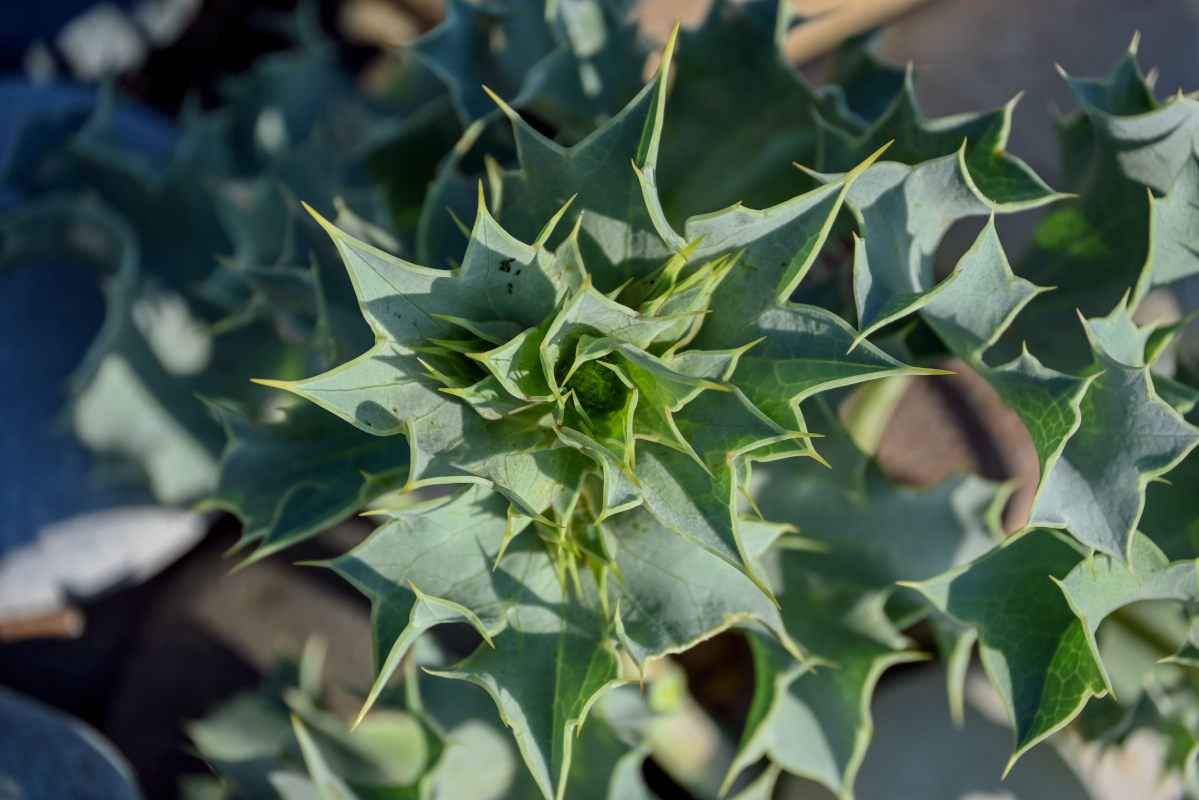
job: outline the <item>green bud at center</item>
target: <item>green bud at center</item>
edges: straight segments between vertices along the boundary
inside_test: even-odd
[[[615,373],[595,360],[586,362],[576,370],[569,383],[569,387],[574,390],[581,403],[589,412],[606,413],[622,407],[627,389]]]

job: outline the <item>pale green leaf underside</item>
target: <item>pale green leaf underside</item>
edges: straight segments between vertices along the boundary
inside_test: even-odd
[[[1089,384],[1079,406],[1081,420],[1078,429],[1067,440],[1059,458],[1049,466],[1036,495],[1029,524],[1066,528],[1084,544],[1124,559],[1144,507],[1146,485],[1153,478],[1173,468],[1199,441],[1199,432],[1156,395],[1146,367],[1132,368],[1119,363],[1093,342],[1097,369],[1102,370]]]

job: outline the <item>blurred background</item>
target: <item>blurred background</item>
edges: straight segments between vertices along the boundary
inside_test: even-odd
[[[236,573],[225,554],[240,537],[237,520],[221,511],[188,509],[212,487],[220,434],[214,419],[180,420],[155,408],[146,386],[96,354],[96,337],[121,339],[105,309],[121,291],[123,250],[102,240],[87,245],[100,269],[73,253],[30,263],[22,238],[7,224],[0,273],[0,800],[43,800],[4,783],[4,764],[63,771],[79,774],[78,798],[174,798],[208,768],[195,754],[184,727],[260,681],[284,654],[296,654],[314,635],[327,643],[327,679],[333,687],[366,685],[372,669],[367,601],[330,572],[291,565],[341,554],[362,539],[371,526],[356,518]],[[209,222],[184,210],[177,219],[156,219],[159,202],[196,175],[174,174],[197,121],[220,109],[261,141],[303,122],[260,114],[248,122],[235,116],[278,76],[313,66],[295,53],[320,53],[320,69],[292,85],[298,109],[321,97],[361,94],[386,118],[388,102],[411,92],[402,46],[436,27],[446,15],[441,0],[314,0],[300,10],[292,0],[43,0],[0,4],[0,215],[12,222],[41,201],[30,190],[55,163],[48,155],[56,138],[106,126],[93,142],[102,163],[113,135],[136,157],[120,168],[146,180],[113,188],[162,233],[162,241],[142,241],[143,256],[165,253]],[[1199,87],[1199,0],[797,0],[796,8],[813,19],[790,33],[785,52],[817,84],[841,40],[879,28],[878,51],[887,62],[915,65],[919,103],[929,117],[993,108],[1024,92],[1015,114],[1010,149],[1053,185],[1060,168],[1052,115],[1073,105],[1054,65],[1078,75],[1104,75],[1138,32],[1143,66],[1156,68],[1158,96]],[[938,790],[943,797],[1172,797],[1179,788],[1157,780],[1152,740],[1106,756],[1069,743],[1031,754],[1004,785],[997,782],[1009,737],[982,687],[965,734],[929,719],[926,748],[915,750],[902,721],[941,702],[937,672],[915,666],[890,675],[877,699],[878,731],[859,786],[861,798],[886,797],[896,769],[924,772],[951,739],[962,753]],[[974,422],[947,426],[936,390],[913,389],[899,409],[909,423],[882,444],[880,455],[891,474],[915,485],[931,485],[964,463],[997,480],[1035,472],[1036,460],[1018,423],[990,397],[977,397]],[[688,724],[703,728],[743,715],[750,670],[739,640],[721,636],[680,658],[700,707]],[[214,356],[193,311],[167,290],[128,312],[141,338],[172,375],[193,375]],[[663,42],[675,20],[697,25],[709,5],[703,0],[647,0],[636,10],[645,36]],[[1002,221],[1004,235],[1018,242],[1035,224],[1035,214]],[[314,205],[331,200],[302,195],[302,173],[268,175]],[[187,392],[219,395],[225,379],[219,368]],[[333,129],[320,149],[296,157],[319,160],[339,146]],[[687,796],[663,774],[654,785],[664,796]],[[35,230],[39,253],[65,230]],[[353,694],[333,692],[334,710],[352,711]],[[819,789],[794,783],[787,797],[820,797]],[[244,243],[229,241],[196,257],[235,250]],[[977,391],[964,377],[959,392]]]

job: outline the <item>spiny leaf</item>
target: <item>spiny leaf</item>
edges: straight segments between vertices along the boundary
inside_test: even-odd
[[[640,663],[685,648],[750,615],[781,632],[777,611],[756,587],[737,570],[661,527],[644,512],[628,512],[605,522],[617,544],[615,565],[623,580],[596,587],[586,577],[582,596],[562,585],[554,556],[537,537],[522,531],[529,523],[511,515],[503,498],[480,487],[468,487],[453,496],[400,511],[358,548],[330,565],[371,598],[379,674],[366,703],[368,708],[422,631],[443,622],[460,621],[473,625],[495,647],[484,646],[450,675],[479,683],[493,693],[544,793],[560,793],[576,723],[599,692],[616,679],[614,644],[597,592],[611,592],[606,607],[614,611],[619,640]],[[670,603],[682,586],[698,600],[694,607]],[[700,601],[692,582],[706,574],[712,590]],[[777,531],[756,535],[757,547],[765,547]],[[546,692],[546,670],[553,670],[555,690]]]
[[[1059,459],[1047,466],[1030,515],[1030,524],[1067,529],[1083,543],[1119,558],[1124,557],[1144,507],[1146,486],[1151,479],[1172,469],[1199,441],[1199,432],[1155,394],[1147,367],[1123,365],[1100,343],[1092,325],[1086,322],[1097,373],[1086,390],[1079,407],[1081,422],[1066,442]]]
[[[265,557],[317,533],[354,512],[375,497],[403,485],[407,478],[408,449],[403,443],[358,432],[313,405],[301,404],[288,410],[288,419],[278,424],[255,424],[231,411],[216,406],[230,440],[222,456],[219,485],[204,505],[236,513],[243,525],[242,542],[256,545],[250,560]]]
[[[801,402],[822,392],[874,379],[906,374],[938,374],[938,371],[905,366],[867,341],[854,346],[856,334],[848,324],[834,314],[818,307],[790,304],[768,311],[760,316],[753,331],[766,338],[739,360],[734,380],[748,388],[750,398],[775,421],[786,427],[804,427],[798,409]]]
[[[901,163],[914,165],[953,153],[964,147],[964,162],[971,180],[987,199],[1007,207],[1034,207],[1059,198],[1023,161],[1005,152],[1016,99],[997,110],[931,120],[924,117],[916,101],[913,82],[913,68],[909,65],[900,88],[886,112],[867,130],[856,136],[838,124],[821,121],[818,165],[823,172],[838,172],[851,168],[875,150],[889,142],[888,158]]]
[[[795,438],[795,434],[783,429],[751,405],[739,391],[727,392],[704,392],[675,418],[683,438],[692,448],[694,455],[647,444],[640,450],[635,475],[640,483],[645,508],[665,527],[697,543],[710,552],[743,570],[748,577],[765,590],[766,586],[751,566],[739,534],[739,519],[736,509],[737,482],[734,459],[752,455],[758,448]]]
[[[501,543],[526,527],[529,521],[509,517],[504,499],[479,487],[467,487],[453,495],[398,512],[361,545],[328,565],[370,598],[374,608],[372,623],[376,648],[375,659],[379,674],[366,704],[367,708],[399,665],[405,653],[420,632],[441,621],[421,612],[413,624],[414,614],[426,599],[435,599],[471,612],[461,618],[479,626],[480,635],[495,636],[507,625],[506,612],[520,590],[520,576],[527,563],[538,558],[523,547],[511,551],[493,574],[492,570]]]
[[[876,464],[867,466],[861,488],[847,482],[839,471],[826,471],[798,480],[784,463],[763,465],[764,480],[758,493],[760,510],[769,518],[795,521],[806,541],[818,542],[828,548],[819,559],[829,566],[835,565],[838,576],[865,587],[883,589],[900,580],[923,580],[969,561],[992,549],[1001,534],[993,512],[1009,497],[1010,489],[971,475],[959,474],[926,491],[896,485]]]
[[[1159,199],[1150,196],[1149,254],[1133,296],[1134,306],[1148,291],[1157,286],[1167,285],[1195,274],[1199,273],[1199,155],[1193,153],[1181,169],[1167,194]]]
[[[1014,758],[1067,723],[1090,697],[1106,692],[1102,669],[1088,643],[1083,626],[1051,579],[1065,577],[1082,560],[1077,551],[1047,531],[1036,529],[1014,537],[975,562],[913,585],[932,602],[958,621],[975,626],[979,632],[979,648],[982,661],[1009,714],[1014,730]]]
[[[1192,603],[1199,594],[1195,561],[1171,563],[1146,536],[1135,534],[1127,561],[1102,555],[1087,560],[1046,530],[1025,531],[972,564],[915,586],[955,618],[978,627],[982,659],[1011,716],[1016,734],[1013,762],[1028,748],[1072,720],[1090,696],[1107,694],[1111,686],[1094,637],[1101,623],[1116,609],[1143,600],[1174,600]],[[1020,607],[1034,603],[1038,609],[1034,616],[1021,617]],[[1062,594],[1055,597],[1049,582],[1053,582]]]
[[[847,201],[857,217],[861,240],[855,252],[854,293],[858,316],[858,328],[862,337],[930,302],[947,284],[934,284],[933,257],[944,234],[954,222],[973,216],[1018,210],[1021,204],[994,204],[977,189],[966,167],[964,147],[953,154],[927,161],[912,167],[889,162],[872,165],[851,186]]]
[[[1000,338],[1012,320],[1029,301],[1044,290],[1013,274],[996,233],[993,215],[969,251],[960,260],[955,271],[957,278],[923,307],[921,315],[953,352],[974,365],[980,365],[985,351]]]
[[[453,0],[447,6],[447,20],[413,44],[412,49],[447,85],[459,116],[464,125],[495,110],[477,79],[482,75],[498,91],[511,98],[519,93],[530,70],[556,47],[545,21],[544,10],[540,3],[523,0],[507,0],[499,7]]]
[[[1150,600],[1173,600],[1190,603],[1199,598],[1199,563],[1193,560],[1170,563],[1160,549],[1146,536],[1138,532],[1132,538],[1127,561],[1101,556],[1079,565],[1060,582],[1061,589],[1074,612],[1082,622],[1092,652],[1098,660],[1100,653],[1095,634],[1103,620],[1118,609],[1136,602]],[[1105,669],[1104,680],[1110,685]]]
[[[816,132],[811,118],[815,111],[855,127],[859,124],[836,94],[813,89],[780,50],[780,43],[797,18],[791,3],[768,0],[734,3],[723,0],[714,3],[700,28],[681,32],[677,73],[663,135],[666,143],[659,177],[666,216],[674,222],[737,202],[761,208],[782,202],[806,187],[806,181],[788,167],[793,161],[815,164]]]
[[[1071,77],[1064,75],[1071,90],[1080,102],[1098,112],[1113,115],[1137,115],[1153,111],[1158,105],[1152,86],[1140,69],[1136,59],[1140,36],[1136,33],[1124,54],[1113,67],[1108,76],[1103,79]]]
[[[1079,79],[1064,75],[1066,81],[1095,130],[1101,147],[1109,149],[1120,169],[1129,179],[1148,186],[1160,193],[1168,191],[1186,160],[1191,157],[1196,132],[1199,128],[1199,102],[1181,93],[1164,103],[1159,102],[1137,66],[1135,39],[1127,54],[1116,66],[1109,77],[1102,81]]]
[[[362,311],[377,337],[405,345],[433,337],[452,337],[457,327],[446,320],[446,316],[483,322],[500,320],[532,326],[542,321],[571,287],[581,282],[578,265],[562,264],[537,244],[527,245],[513,238],[493,220],[480,200],[478,216],[460,269],[451,271],[430,269],[414,265],[354,238],[312,212],[333,239],[352,278]]]
[[[715,293],[723,302],[715,302],[695,342],[699,346],[722,347],[740,346],[756,340],[754,323],[769,309],[785,303],[811,267],[824,244],[850,187],[872,164],[878,153],[855,169],[821,187],[764,210],[747,209],[739,204],[723,210],[687,219],[681,235],[675,232],[660,210],[656,178],[652,168],[639,171],[645,201],[653,212],[653,222],[660,236],[678,250],[692,248],[692,260],[701,264],[725,256],[737,254],[737,267]]]
[[[1053,211],[1038,228],[1032,247],[1016,263],[1016,272],[1039,283],[1059,288],[1036,299],[1014,323],[1012,345],[1022,341],[1054,368],[1076,370],[1087,367],[1085,339],[1070,323],[1077,309],[1088,317],[1107,313],[1130,287],[1137,286],[1136,301],[1152,282],[1150,227],[1146,225],[1150,192],[1167,193],[1192,157],[1194,131],[1199,122],[1196,101],[1180,96],[1160,106],[1137,66],[1134,46],[1105,81],[1065,77],[1083,110],[1059,123],[1059,141],[1063,156],[1063,189],[1079,194],[1079,198]],[[1187,246],[1185,225],[1165,224],[1152,248],[1175,254]]]
[[[796,409],[799,402],[817,392],[891,374],[913,371],[867,344],[854,350],[855,338],[847,324],[830,312],[786,302],[809,269],[826,240],[843,199],[861,175],[868,174],[876,154],[854,170],[824,186],[764,211],[735,207],[686,221],[683,235],[676,234],[659,211],[653,217],[662,237],[680,247],[689,241],[693,260],[701,261],[737,253],[737,267],[715,291],[711,308],[695,340],[696,346],[725,347],[756,343],[740,360],[733,380],[744,386],[755,404],[783,428],[803,428]],[[642,171],[643,188],[652,209],[657,192],[653,171]]]
[[[518,152],[519,169],[503,173],[501,202],[495,211],[498,219],[517,236],[530,237],[572,196],[577,195],[571,212],[579,218],[579,249],[598,288],[607,293],[668,258],[670,253],[654,233],[635,172],[656,163],[669,67],[674,41],[670,40],[655,78],[616,115],[579,143],[566,149],[542,136],[495,95],[511,122]]]
[[[787,770],[814,778],[840,794],[848,794],[870,735],[868,701],[878,676],[890,665],[918,657],[902,650],[902,642],[881,611],[893,582],[908,575],[928,577],[987,551],[995,543],[994,512],[1008,493],[979,479],[959,475],[928,493],[897,487],[876,468],[869,469],[861,493],[822,473],[800,480],[779,465],[765,466],[766,479],[757,492],[763,512],[772,518],[793,520],[802,527],[804,550],[781,550],[767,558],[781,561],[781,605],[786,632],[812,660],[812,666],[798,663],[774,645],[752,639],[757,674],[755,700],[736,763],[739,770],[765,753]]]
[[[1080,403],[1094,377],[1080,378],[1045,367],[1025,349],[1020,356],[1008,363],[994,368],[984,367],[980,371],[1008,405],[1015,411],[1029,432],[1038,456],[1043,479],[1058,459],[1069,437],[1073,435],[1081,422]]]
[[[777,609],[749,579],[722,560],[692,546],[643,511],[637,510],[614,517],[605,523],[620,544],[616,562],[623,580],[614,587],[617,634],[626,653],[640,666],[649,660],[688,648],[743,618],[756,618],[779,635],[783,628]],[[742,520],[742,528],[758,526],[768,542],[781,533],[780,528]],[[682,593],[691,601],[684,605],[676,601]]]
[[[1001,534],[997,517],[1011,490],[968,475],[957,475],[931,489],[922,492],[894,484],[875,464],[867,464],[860,484],[855,480],[856,466],[837,457],[832,470],[800,477],[780,464],[764,464],[756,494],[761,512],[773,519],[790,519],[802,526],[803,539],[820,551],[820,569],[837,575],[845,583],[870,591],[884,590],[897,580],[921,580],[971,560],[992,548]],[[935,612],[929,620],[949,666],[948,684],[951,706],[960,716],[965,673],[976,637],[974,632]],[[889,615],[909,624],[928,612],[903,593],[889,599]]]
[[[755,700],[730,776],[765,755],[789,772],[814,779],[840,795],[848,795],[870,737],[869,701],[879,676],[892,665],[921,658],[918,654],[902,650],[904,641],[883,618],[881,596],[867,597],[843,594],[828,586],[804,562],[810,553],[782,551],[781,558],[780,600],[785,626],[790,636],[817,662],[813,669],[804,667],[769,643],[751,637],[755,659]]]
[[[528,602],[515,604],[508,612],[511,628],[498,638],[496,649],[480,649],[451,670],[436,673],[445,677],[468,681],[484,688],[495,700],[544,796],[561,800],[565,794],[574,740],[591,704],[603,692],[618,682],[620,672],[617,654],[603,633],[603,621],[596,613],[576,605],[570,597],[552,591],[559,586],[552,571],[550,583],[526,579],[523,591],[530,594]]]

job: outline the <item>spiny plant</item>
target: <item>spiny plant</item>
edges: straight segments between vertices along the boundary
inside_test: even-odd
[[[188,733],[199,753],[222,777],[192,776],[183,783],[182,796],[189,798],[232,796],[268,800],[297,800],[314,797],[417,797],[422,796],[488,798],[537,796],[537,787],[507,743],[510,738],[482,692],[463,697],[455,685],[429,676],[420,668],[435,669],[449,663],[447,655],[428,637],[418,642],[404,666],[404,683],[399,691],[387,691],[374,712],[354,730],[324,702],[320,676],[323,647],[310,640],[298,662],[285,661],[256,689],[231,699],[203,720],[189,724]],[[648,703],[635,686],[619,687],[605,696],[592,711],[576,745],[570,779],[574,795],[636,799],[653,797],[640,768],[652,741],[664,731],[695,721],[687,716],[688,704],[677,699],[678,670],[657,670],[644,688]],[[762,797],[758,794],[742,794],[740,800]]]
[[[888,667],[923,657],[912,626],[925,621],[947,666],[949,706],[962,716],[965,672],[975,649],[1013,724],[1013,760],[1081,714],[1082,731],[1107,741],[1147,724],[1170,737],[1170,765],[1184,768],[1192,797],[1198,743],[1193,610],[1199,598],[1199,510],[1194,501],[1199,380],[1175,344],[1183,324],[1142,324],[1135,315],[1149,291],[1199,274],[1194,216],[1199,186],[1196,100],[1183,94],[1161,103],[1130,52],[1106,80],[1068,79],[1081,111],[1060,121],[1063,195],[1005,151],[1013,108],[927,120],[914,100],[911,73],[880,66],[860,41],[841,54],[830,87],[809,87],[777,47],[795,19],[786,2],[716,3],[703,26],[672,38],[648,87],[629,89],[646,52],[616,3],[511,1],[503,6],[454,4],[446,24],[413,46],[443,87],[422,95],[445,128],[405,127],[387,159],[367,158],[390,214],[330,207],[337,183],[298,197],[324,207],[312,215],[328,237],[308,241],[327,278],[333,250],[344,264],[358,309],[308,288],[290,295],[315,320],[359,314],[375,343],[335,337],[341,349],[256,375],[298,397],[273,422],[216,399],[228,439],[212,504],[241,516],[248,561],[276,552],[348,514],[373,506],[385,521],[359,548],[327,564],[371,598],[377,676],[358,718],[366,726],[392,675],[406,671],[402,706],[416,714],[427,691],[472,682],[489,692],[528,769],[498,796],[652,796],[647,787],[619,782],[660,746],[624,729],[600,747],[613,720],[603,703],[666,658],[731,627],[747,638],[754,660],[754,696],[724,783],[766,797],[782,772],[808,777],[848,797],[871,736],[870,697]],[[996,519],[1011,488],[960,473],[924,492],[894,484],[837,414],[852,386],[862,407],[885,417],[881,378],[938,373],[948,357],[984,378],[1028,428],[1041,472],[1027,525],[1004,539]],[[300,703],[302,723],[279,739],[292,767],[305,762],[320,796],[372,796],[372,782],[342,778]],[[457,665],[417,655],[431,627],[465,622],[482,642]],[[1028,250],[1010,262],[996,233],[995,216],[1049,206]],[[947,229],[970,218],[982,226],[975,242],[942,278],[934,267]],[[418,797],[438,796],[444,763],[433,757],[390,787]],[[427,186],[414,187],[395,165],[443,154]],[[262,313],[277,315],[282,297],[256,282],[248,295]],[[406,506],[394,492],[457,484],[451,493]],[[1148,642],[1134,657],[1104,640]],[[230,771],[232,791],[258,797]],[[1151,634],[1174,627],[1176,642]]]
[[[639,68],[632,66],[645,48],[615,7],[568,3],[548,18],[539,3],[527,3],[516,14],[461,4],[440,29],[398,60],[385,91],[366,96],[337,58],[336,48],[317,24],[315,3],[304,3],[285,26],[295,46],[260,58],[246,73],[223,82],[216,108],[187,103],[174,130],[166,121],[153,131],[154,148],[131,139],[126,111],[110,85],[91,106],[29,114],[18,119],[0,171],[0,270],[66,254],[93,267],[105,297],[105,325],[70,380],[66,413],[82,442],[108,462],[126,461],[139,471],[160,503],[194,502],[212,490],[226,430],[196,397],[211,398],[251,419],[263,415],[265,397],[247,379],[264,374],[298,377],[342,360],[369,340],[344,271],[319,267],[336,259],[327,237],[298,206],[301,197],[329,216],[338,213],[357,235],[398,250],[412,249],[427,182],[467,125],[479,115],[478,102],[461,103],[453,76],[462,68],[484,69],[560,130],[592,125],[625,102],[624,71],[630,71],[629,94],[640,85]],[[606,62],[603,93],[583,92],[578,77]],[[176,316],[194,341],[185,346],[164,338]],[[598,12],[604,14],[582,30],[571,14]],[[193,363],[175,356],[189,348],[198,354]],[[468,66],[455,61],[461,51],[474,54]],[[592,37],[572,48],[570,35]]]
[[[812,778],[848,796],[870,736],[868,701],[883,670],[922,657],[902,631],[927,619],[950,665],[950,704],[961,713],[964,670],[974,646],[1011,716],[1017,757],[1076,716],[1088,698],[1111,689],[1095,633],[1111,612],[1140,599],[1171,598],[1193,605],[1199,588],[1193,551],[1173,563],[1139,526],[1148,482],[1172,469],[1195,447],[1199,434],[1181,415],[1194,407],[1195,389],[1150,373],[1177,330],[1138,326],[1130,315],[1145,288],[1195,273],[1194,260],[1157,260],[1180,230],[1175,215],[1155,224],[1148,259],[1113,253],[1104,267],[1136,290],[1106,315],[1073,320],[1089,354],[1044,365],[1027,350],[993,362],[1048,291],[1012,271],[995,231],[993,216],[1064,200],[1004,149],[1012,108],[947,120],[926,120],[912,99],[910,78],[888,81],[895,97],[872,121],[859,118],[838,92],[814,93],[770,51],[819,122],[809,130],[816,168],[794,178],[817,186],[758,212],[739,205],[677,221],[679,201],[661,188],[673,38],[652,81],[623,110],[573,146],[554,143],[493,94],[511,130],[517,158],[506,170],[490,159],[460,261],[424,267],[375,248],[320,217],[345,262],[376,344],[359,357],[311,379],[267,382],[322,407],[361,431],[392,442],[392,487],[467,484],[448,496],[382,513],[389,519],[360,547],[328,564],[372,599],[378,675],[361,712],[366,713],[423,632],[448,621],[472,625],[483,641],[475,653],[436,675],[481,685],[492,697],[542,795],[567,797],[575,741],[593,704],[622,679],[621,653],[639,667],[734,626],[747,632],[755,659],[755,697],[725,785],[764,758],[780,770]],[[881,377],[936,372],[926,365],[950,353],[983,376],[1027,425],[1038,454],[1042,475],[1027,528],[1001,542],[995,522],[1006,488],[961,475],[924,494],[895,486],[851,442],[831,408],[847,387]],[[1151,182],[1138,168],[1180,174],[1178,188],[1153,204],[1154,214],[1182,215],[1179,197],[1188,197],[1190,150],[1151,136],[1194,104],[1184,97],[1151,112],[1171,121],[1123,120],[1097,103],[1144,84],[1130,56],[1107,83],[1073,83],[1085,109],[1065,126],[1089,136],[1094,181],[1167,188],[1173,177]],[[1089,192],[1047,217],[1027,261],[1029,277],[1053,272],[1037,261],[1074,255],[1059,228],[1112,225]],[[809,277],[844,209],[852,226],[852,306]],[[766,34],[777,42],[790,20],[784,5],[718,6],[706,26],[682,38],[682,48],[777,13]],[[969,216],[987,219],[977,240],[945,279],[935,279],[934,256],[948,226]],[[297,435],[285,421],[233,443],[226,486],[246,496],[256,437]],[[468,178],[460,157],[478,146],[485,122],[469,131],[429,193]],[[321,475],[354,457],[341,453],[322,462]],[[749,91],[745,119],[754,119],[760,97]]]

